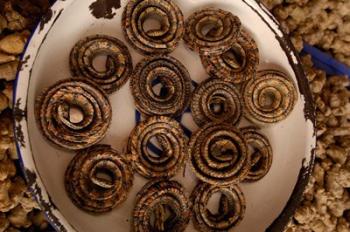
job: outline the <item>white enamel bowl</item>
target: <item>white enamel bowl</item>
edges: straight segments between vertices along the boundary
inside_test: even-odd
[[[146,182],[142,177],[136,175],[132,190],[126,202],[109,213],[95,216],[80,210],[72,204],[64,188],[64,172],[74,153],[58,149],[47,141],[40,133],[34,117],[34,100],[43,89],[62,79],[70,77],[68,57],[71,49],[78,40],[88,35],[105,34],[117,37],[126,43],[122,33],[121,22],[122,11],[127,1],[121,1],[121,8],[112,10],[116,15],[111,19],[95,18],[89,8],[94,0],[59,0],[52,6],[52,17],[47,17],[35,31],[24,54],[22,67],[18,75],[15,97],[15,118],[17,145],[25,175],[35,197],[41,205],[52,225],[59,231],[79,231],[83,232],[104,231],[116,231],[125,232],[130,231],[131,214],[135,201],[135,195]],[[298,86],[299,100],[292,113],[286,120],[263,129],[263,133],[270,139],[274,154],[273,166],[267,176],[260,181],[249,184],[241,184],[247,203],[245,218],[233,231],[243,232],[281,231],[294,211],[306,183],[312,167],[315,141],[312,104],[309,90],[298,59],[290,44],[271,15],[255,0],[175,0],[186,17],[199,8],[213,6],[230,11],[240,18],[243,25],[257,42],[260,52],[260,61],[259,69],[276,68],[288,74]],[[113,109],[112,125],[102,143],[106,143],[121,151],[125,148],[129,133],[135,125],[135,106],[127,83],[121,90],[111,95],[110,99]],[[179,59],[188,69],[194,81],[199,82],[208,77],[197,54],[186,49],[182,41],[180,45],[171,55]],[[188,196],[197,180],[191,172],[187,169],[185,178],[180,175],[177,179],[185,186]],[[183,124],[192,130],[196,129],[190,114],[183,116]],[[128,45],[135,65],[142,57]],[[195,231],[191,222],[186,231]]]

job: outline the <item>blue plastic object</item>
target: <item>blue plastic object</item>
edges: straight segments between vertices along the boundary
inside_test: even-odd
[[[310,54],[315,67],[323,70],[329,75],[345,75],[349,77],[350,77],[350,67],[349,67],[333,58],[332,56],[310,45],[304,43],[304,47],[302,51],[302,54]]]

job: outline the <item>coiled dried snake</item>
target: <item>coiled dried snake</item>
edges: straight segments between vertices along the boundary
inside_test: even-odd
[[[202,126],[210,122],[218,123],[223,122],[231,123],[234,125],[238,124],[243,114],[243,108],[241,98],[239,92],[233,84],[219,79],[208,79],[201,83],[196,89],[193,94],[191,102],[191,110],[193,118],[197,125]]]
[[[71,72],[74,77],[85,77],[97,84],[109,94],[110,94],[121,88],[127,81],[131,75],[133,66],[131,56],[127,48],[122,41],[113,37],[105,35],[92,35],[94,36],[89,36],[77,42],[71,51],[70,56],[70,66]],[[107,56],[106,65],[106,70],[102,71],[95,68],[93,63],[95,58],[103,55]]]
[[[190,207],[190,203],[186,195],[185,195],[183,187],[176,181],[164,180],[158,180],[147,183],[138,193],[136,197],[136,204],[133,213],[133,228],[135,232],[180,232],[184,231],[189,222],[191,214]],[[167,210],[169,215],[167,218],[166,210]],[[153,224],[152,221],[152,213],[154,213],[153,218]]]
[[[269,124],[281,121],[287,118],[294,108],[298,98],[296,86],[293,81],[282,72],[275,70],[265,70],[257,73],[257,77],[248,81],[244,84],[242,89],[245,112],[245,116],[250,120],[258,124]]]
[[[192,169],[198,178],[204,182],[214,185],[229,185],[241,182],[248,174],[250,167],[250,157],[247,148],[246,142],[240,131],[231,125],[222,123],[218,124],[213,123],[206,125],[196,132],[191,138],[189,144],[189,150],[190,162]]]
[[[185,31],[184,40],[190,49],[204,55],[215,54],[221,54],[230,49],[233,44],[236,40],[238,36],[241,29],[241,23],[238,17],[229,12],[220,9],[214,8],[206,8],[195,12],[186,20],[185,25]]]
[[[179,7],[171,0],[130,0],[126,6],[123,13],[122,20],[124,35],[131,45],[138,51],[146,55],[165,54],[172,52],[178,45],[183,36],[184,30],[184,21],[182,13]],[[160,28],[147,29],[146,22],[151,19],[155,19],[160,23]]]
[[[130,84],[131,91],[135,100],[136,107],[144,114],[149,116],[158,115],[173,117],[180,116],[189,104],[191,96],[191,88],[192,88],[190,75],[185,67],[176,59],[170,56],[156,56],[143,59],[135,68],[134,74],[131,79]],[[154,84],[158,81],[163,85],[164,94],[158,94],[153,89]]]
[[[202,63],[209,75],[228,81],[232,82],[235,84],[240,84],[255,77],[256,73],[259,63],[259,51],[257,45],[251,36],[243,29],[242,29],[236,41],[229,50],[223,53],[219,54],[215,54],[205,55],[201,54],[201,59]]]
[[[66,171],[65,178],[65,186],[69,196],[73,203],[79,208],[92,213],[100,213],[109,211],[126,200],[127,195],[133,183],[133,172],[127,159],[114,150],[108,145],[96,145],[85,150],[79,151],[70,163]],[[108,178],[100,177],[101,174],[109,177]]]
[[[232,185],[224,187],[215,186],[205,183],[199,183],[197,185],[192,193],[190,198],[193,205],[193,212],[192,216],[195,227],[198,231],[205,232],[218,232],[220,231],[225,232],[229,230],[240,223],[244,216],[245,212],[246,204],[245,199],[243,193],[240,188],[236,185]],[[207,209],[207,205],[210,198],[216,193],[221,193],[220,203],[219,210],[218,214],[214,214]]]
[[[131,154],[133,161],[133,167],[138,173],[147,178],[169,178],[175,175],[184,165],[186,159],[187,145],[186,138],[178,122],[170,118],[162,116],[155,117],[151,117],[137,125],[132,132],[129,138],[129,151]],[[147,148],[152,139],[156,139],[159,143],[163,152],[159,155],[152,154]]]
[[[251,127],[245,127],[241,129],[241,131],[247,143],[253,150],[248,152],[252,153],[251,154],[251,167],[247,176],[244,180],[249,182],[261,180],[269,171],[271,167],[273,158],[272,148],[268,139],[268,138],[258,131],[258,129],[250,126]]]
[[[111,106],[105,92],[93,83],[85,79],[79,79],[68,79],[60,81],[43,91],[41,95],[36,99],[35,110],[36,118],[42,133],[48,140],[61,147],[72,150],[77,150],[89,147],[99,142],[104,137],[111,122],[112,114]],[[80,110],[83,116],[81,121],[73,122],[70,119],[70,110],[72,107]]]

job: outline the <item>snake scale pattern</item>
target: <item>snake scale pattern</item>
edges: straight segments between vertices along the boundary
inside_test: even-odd
[[[272,166],[273,152],[270,142],[257,125],[265,127],[286,119],[291,113],[298,99],[296,85],[288,75],[278,70],[259,70],[259,49],[253,38],[238,17],[227,11],[213,7],[200,9],[194,12],[185,20],[180,8],[171,0],[129,0],[123,11],[122,24],[124,38],[133,49],[145,56],[134,68],[131,55],[127,46],[119,39],[105,35],[90,35],[78,41],[71,50],[69,61],[72,78],[60,81],[43,91],[37,98],[35,105],[35,114],[41,133],[56,146],[76,152],[66,169],[65,186],[68,196],[78,208],[93,214],[109,212],[124,202],[129,196],[135,175],[139,175],[148,181],[136,195],[131,224],[132,230],[136,232],[177,232],[184,231],[192,218],[195,229],[202,232],[230,231],[244,219],[246,201],[239,184],[246,182],[255,182],[267,176]],[[137,109],[143,116],[131,132],[124,152],[118,152],[109,145],[97,144],[105,137],[112,119],[112,107],[108,99],[109,95],[121,89],[129,79],[131,92]],[[193,82],[187,69],[179,60],[169,54],[177,48],[182,39],[190,50],[197,53],[209,77],[197,86],[193,87]],[[198,181],[190,196],[180,182],[171,179],[185,168],[187,162]],[[181,125],[181,118],[185,112],[190,112],[199,129],[188,135],[188,129]],[[217,214],[208,209],[209,200],[217,193],[221,193]],[[101,55],[106,56],[105,71],[97,70],[94,66],[94,59]],[[83,118],[76,122],[70,116],[71,107],[80,109]],[[159,28],[147,28],[149,20],[157,20]],[[247,119],[254,125],[239,127],[243,118]],[[158,84],[162,86],[158,92],[154,89]]]

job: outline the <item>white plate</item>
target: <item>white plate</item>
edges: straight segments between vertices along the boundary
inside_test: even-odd
[[[18,76],[15,97],[16,134],[18,149],[26,177],[34,194],[53,226],[60,231],[82,231],[86,232],[99,231],[130,231],[130,220],[136,194],[146,181],[137,175],[132,190],[126,202],[109,213],[96,216],[83,212],[72,204],[64,189],[64,172],[74,153],[58,149],[43,138],[36,124],[34,116],[34,100],[43,89],[62,79],[70,77],[68,57],[71,49],[78,40],[86,36],[99,33],[114,36],[125,42],[121,26],[121,16],[126,0],[121,1],[121,8],[112,11],[116,15],[110,19],[94,17],[89,7],[95,0],[60,0],[55,3],[50,14],[46,16],[34,33],[23,57],[23,63]],[[300,95],[298,103],[289,117],[280,123],[267,127],[263,131],[270,139],[274,153],[273,165],[267,176],[258,182],[250,184],[241,184],[247,201],[247,208],[244,220],[233,230],[241,232],[281,231],[294,211],[307,181],[313,162],[313,151],[315,146],[314,115],[309,89],[298,58],[290,42],[281,31],[279,26],[266,9],[254,0],[175,0],[187,18],[196,9],[208,6],[213,6],[230,11],[240,18],[243,25],[257,42],[260,52],[260,64],[259,69],[276,68],[287,73],[297,84]],[[124,149],[129,133],[135,125],[135,109],[128,83],[121,90],[109,97],[113,108],[113,118],[111,127],[102,143],[106,143],[121,151]],[[183,42],[171,55],[179,59],[188,69],[193,80],[200,82],[208,77],[197,54],[186,49]],[[185,178],[178,178],[185,186],[189,195],[196,181],[192,173],[187,170]],[[190,115],[185,115],[183,122],[192,130],[196,129]],[[128,45],[135,65],[142,57]],[[195,231],[191,223],[185,231]],[[97,0],[97,5],[102,1]]]

